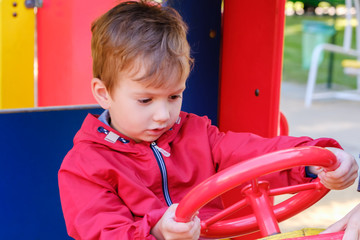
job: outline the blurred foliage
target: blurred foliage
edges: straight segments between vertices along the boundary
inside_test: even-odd
[[[306,84],[308,76],[308,69],[304,69],[302,66],[302,55],[303,43],[302,39],[303,35],[303,25],[304,21],[320,21],[326,23],[335,25],[336,33],[332,43],[341,46],[343,43],[345,19],[342,17],[338,17],[335,22],[334,17],[326,16],[305,16],[307,15],[299,16],[293,15],[295,16],[287,16],[286,18],[284,46],[283,71],[283,80],[286,81],[301,83]],[[332,62],[333,66],[333,70],[331,74],[329,72],[330,52],[325,51],[324,59],[320,65],[318,71],[317,80],[317,84],[326,83],[330,74],[332,75],[332,79],[334,84],[340,85],[352,88],[356,88],[356,77],[344,74],[341,62],[345,59],[354,59],[354,57],[350,57],[342,54],[334,54]],[[352,39],[352,48],[355,48],[355,29],[353,29]]]
[[[341,5],[345,4],[345,0],[320,0],[322,1],[316,0],[289,0],[287,1],[296,2],[303,2],[305,8],[308,7],[317,7],[319,3],[323,1],[326,2],[330,3],[333,6]]]

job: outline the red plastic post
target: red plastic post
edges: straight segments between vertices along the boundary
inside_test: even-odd
[[[270,200],[268,195],[269,185],[268,183],[260,183],[256,185],[256,189],[253,188],[254,184],[250,185],[245,191],[243,191],[246,197],[254,212],[259,228],[261,232],[262,236],[268,236],[280,233],[280,229],[275,215],[273,210],[272,203]]]
[[[284,14],[285,0],[279,0],[270,1],[266,0],[260,0],[255,3],[251,1],[225,0],[224,2],[222,51],[221,70],[219,117],[219,126],[222,131],[230,130],[252,132],[267,137],[272,137],[278,134],[279,113],[280,89],[281,84],[284,26],[285,17]]]

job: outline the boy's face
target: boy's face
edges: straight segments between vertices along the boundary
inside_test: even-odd
[[[137,142],[143,141],[150,142],[157,140],[162,134],[171,128],[179,116],[182,103],[182,96],[185,89],[185,81],[177,82],[166,88],[161,88],[145,87],[143,83],[133,80],[142,75],[141,70],[138,74],[132,75],[123,74],[121,79],[115,87],[109,100],[108,107],[111,118],[111,126],[118,131]]]

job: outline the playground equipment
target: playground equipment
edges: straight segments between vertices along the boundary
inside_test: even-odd
[[[360,27],[357,23],[356,30],[356,49],[351,49],[352,33],[352,28],[351,24],[352,14],[350,10],[354,6],[356,10],[356,18],[358,23],[360,23],[360,11],[359,0],[345,0],[347,12],[346,17],[347,24],[345,28],[343,46],[333,45],[335,44],[323,43],[315,47],[312,55],[310,68],[308,78],[305,99],[305,106],[310,107],[313,99],[336,98],[343,99],[360,101],[360,74],[359,70],[356,74],[357,76],[357,89],[349,91],[330,91],[324,92],[314,93],[315,89],[318,66],[319,60],[324,51],[326,51],[348,55],[354,57],[358,60],[360,60]]]
[[[3,166],[0,171],[1,180],[0,189],[4,197],[0,200],[1,212],[2,239],[69,239],[66,230],[61,208],[57,180],[57,172],[65,155],[72,145],[73,138],[87,113],[100,114],[102,109],[91,104],[95,101],[91,97],[90,82],[92,76],[90,46],[90,27],[93,20],[119,1],[109,0],[74,0],[70,1],[56,0],[45,0],[35,16],[34,9],[26,8],[24,1],[0,0],[0,95],[2,103],[0,113],[0,123],[6,127],[0,138],[0,149]],[[192,71],[184,98],[183,110],[208,115],[216,124],[217,120],[221,23],[221,0],[210,1],[204,0],[196,1],[186,0],[172,3],[182,14],[191,28],[189,32],[189,41],[194,50],[194,56],[198,62]],[[34,43],[26,43],[27,39],[34,42],[34,26],[27,30],[29,22],[36,22],[37,30],[38,84],[34,79]],[[32,56],[25,57],[17,52],[31,52]],[[16,46],[9,44],[19,42]],[[11,14],[17,13],[16,18]]]
[[[36,15],[37,38],[38,74],[36,82],[33,73],[34,54],[33,33],[27,33],[28,28],[34,30],[35,15],[33,9],[26,8],[23,1],[0,0],[0,84],[1,105],[0,122],[5,128],[0,138],[2,158],[5,165],[0,169],[3,180],[0,186],[4,196],[1,201],[2,211],[2,237],[8,239],[68,239],[60,205],[57,182],[57,171],[65,154],[71,147],[73,137],[88,112],[100,113],[101,109],[92,105],[93,101],[90,90],[91,68],[90,41],[90,22],[117,2],[110,0],[75,0],[71,1],[55,0],[44,0]],[[221,0],[182,0],[167,2],[178,10],[189,26],[189,41],[196,61],[184,95],[183,110],[201,115],[208,115],[214,124],[218,124],[221,130],[246,131],[255,133],[265,137],[273,137],[279,134],[280,113],[279,109],[282,63],[285,0],[257,0],[257,18],[253,17],[254,12],[242,10],[255,8],[252,1],[225,0],[223,16],[221,12]],[[288,133],[286,121],[282,117],[281,126],[283,135]],[[30,42],[14,45],[9,44],[15,39]],[[30,53],[23,58],[23,50]],[[27,14],[31,17],[22,20]]]

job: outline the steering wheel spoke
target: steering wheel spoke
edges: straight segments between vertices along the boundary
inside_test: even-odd
[[[287,194],[293,194],[298,193],[303,191],[312,190],[321,190],[325,188],[319,181],[312,181],[314,182],[307,183],[291,186],[283,187],[269,190],[269,196],[277,196]]]
[[[246,199],[242,199],[242,200],[225,209],[221,211],[215,215],[211,217],[206,220],[202,221],[202,226],[203,228],[207,228],[220,221],[227,217],[245,207],[248,205],[248,201]]]

